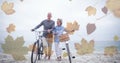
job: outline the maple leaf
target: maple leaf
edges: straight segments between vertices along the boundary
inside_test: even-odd
[[[116,17],[120,17],[120,8],[113,11],[113,12]]]
[[[68,34],[72,34],[77,30],[79,30],[79,26],[77,22],[77,21],[72,22],[74,23],[70,22],[67,22],[67,25],[65,29],[66,30]]]
[[[88,13],[88,16],[95,15],[96,13],[96,8],[92,7],[93,6],[88,6],[85,11],[89,12]]]
[[[7,1],[3,2],[3,3],[1,7],[1,11],[2,10],[8,15],[15,13],[15,10],[13,9],[14,5],[14,3],[9,3]]]
[[[77,49],[77,54],[81,55],[93,53],[94,49],[94,40],[92,40],[89,42],[88,42],[83,38],[81,41],[81,45],[80,43],[76,43],[74,44],[75,46],[76,51]]]
[[[26,47],[22,45],[24,45],[24,41],[23,37],[19,37],[14,40],[12,37],[13,36],[8,35],[6,39],[5,37],[5,44],[2,44],[2,48],[4,52],[4,53],[11,54],[15,60],[25,60],[25,59],[24,55],[28,53],[29,49]]]
[[[10,33],[14,31],[15,31],[15,25],[13,24],[9,24],[9,27],[7,27],[7,32]]]
[[[106,3],[106,7],[110,10],[112,11],[120,8],[120,0],[108,0]]]
[[[105,47],[104,50],[104,55],[106,55],[113,56],[113,55],[118,53],[117,47],[115,46],[107,46],[109,47]]]
[[[78,43],[73,44],[75,45],[75,49],[78,50],[81,48],[81,45]]]
[[[74,20],[73,25],[73,30],[79,30],[79,25],[76,20],[75,22]]]
[[[120,18],[120,0],[108,0],[106,3],[106,7],[111,11],[112,11],[115,16]]]

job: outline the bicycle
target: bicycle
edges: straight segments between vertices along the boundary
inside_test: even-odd
[[[36,40],[37,40],[34,44],[32,49],[31,58],[31,63],[37,63],[37,60],[41,60],[42,58],[43,53],[44,55],[43,51],[44,47],[43,46],[43,38],[42,40],[43,36],[41,35],[42,34],[40,33],[44,31],[33,31],[36,33]]]

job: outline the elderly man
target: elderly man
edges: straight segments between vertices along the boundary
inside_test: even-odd
[[[55,25],[55,23],[52,19],[51,21],[52,15],[53,14],[49,13],[47,15],[47,19],[44,20],[38,25],[33,29],[31,30],[33,31],[37,29],[42,26],[45,28],[43,29],[48,31],[44,31],[43,34],[43,35],[46,39],[47,40],[49,41],[47,41],[48,47],[47,52],[45,54],[45,59],[47,56],[49,61],[50,59],[51,54],[52,42],[51,44],[50,40],[48,40],[48,38],[52,38],[53,37],[52,34],[53,36],[52,31]]]

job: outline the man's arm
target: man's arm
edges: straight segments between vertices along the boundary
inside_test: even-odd
[[[43,21],[33,29],[31,30],[33,31],[37,29],[41,26],[43,25]]]

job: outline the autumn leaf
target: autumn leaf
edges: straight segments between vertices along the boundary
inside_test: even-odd
[[[120,0],[107,0],[106,5],[107,8],[112,11],[120,8]]]
[[[75,46],[76,51],[77,49],[77,54],[81,55],[93,53],[94,49],[94,40],[90,40],[88,43],[86,39],[85,41],[84,37],[81,41],[81,45],[80,43],[76,43],[74,44]]]
[[[74,20],[73,25],[73,30],[79,30],[79,25],[76,20],[75,22]]]
[[[119,39],[119,38],[116,34],[114,37],[114,41],[118,41]]]
[[[85,11],[89,12],[88,13],[88,16],[95,15],[96,15],[96,8],[92,7],[93,6],[88,6]]]
[[[19,37],[14,40],[12,36],[8,35],[5,39],[5,43],[3,45],[2,43],[2,48],[4,52],[4,53],[9,54],[11,54],[15,60],[25,60],[25,59],[24,55],[28,53],[29,49],[27,47],[23,46],[25,41],[24,41],[23,37]]]
[[[67,52],[63,52],[63,57],[67,57],[68,55],[68,53]]]
[[[102,10],[103,13],[106,14],[107,14],[108,10],[107,7],[103,7]]]
[[[118,17],[120,17],[120,8],[118,9],[117,9],[113,11],[115,16]]]
[[[75,49],[78,50],[81,48],[81,45],[78,43],[73,44],[75,45]]]
[[[87,30],[87,34],[89,34],[93,33],[96,29],[96,25],[94,24],[92,24],[88,23],[86,28]]]
[[[107,46],[109,47],[105,47],[104,50],[104,55],[107,55],[112,56],[118,53],[117,47],[115,46]]]
[[[10,15],[16,12],[15,11],[13,8],[14,7],[14,3],[9,3],[6,1],[4,2],[3,3],[1,7],[1,11],[2,10],[6,13],[4,14]]]
[[[71,22],[67,22],[67,25],[66,30],[69,31],[73,30],[72,23]]]
[[[108,0],[106,3],[106,7],[111,11],[112,11],[115,16],[120,18],[120,0]]]
[[[7,32],[10,33],[14,31],[15,31],[15,25],[13,24],[9,24],[9,27],[7,27]]]
[[[68,33],[68,34],[72,34],[77,30],[79,30],[79,23],[78,25],[77,21],[72,22],[74,23],[70,22],[67,22],[67,25],[65,29]]]

